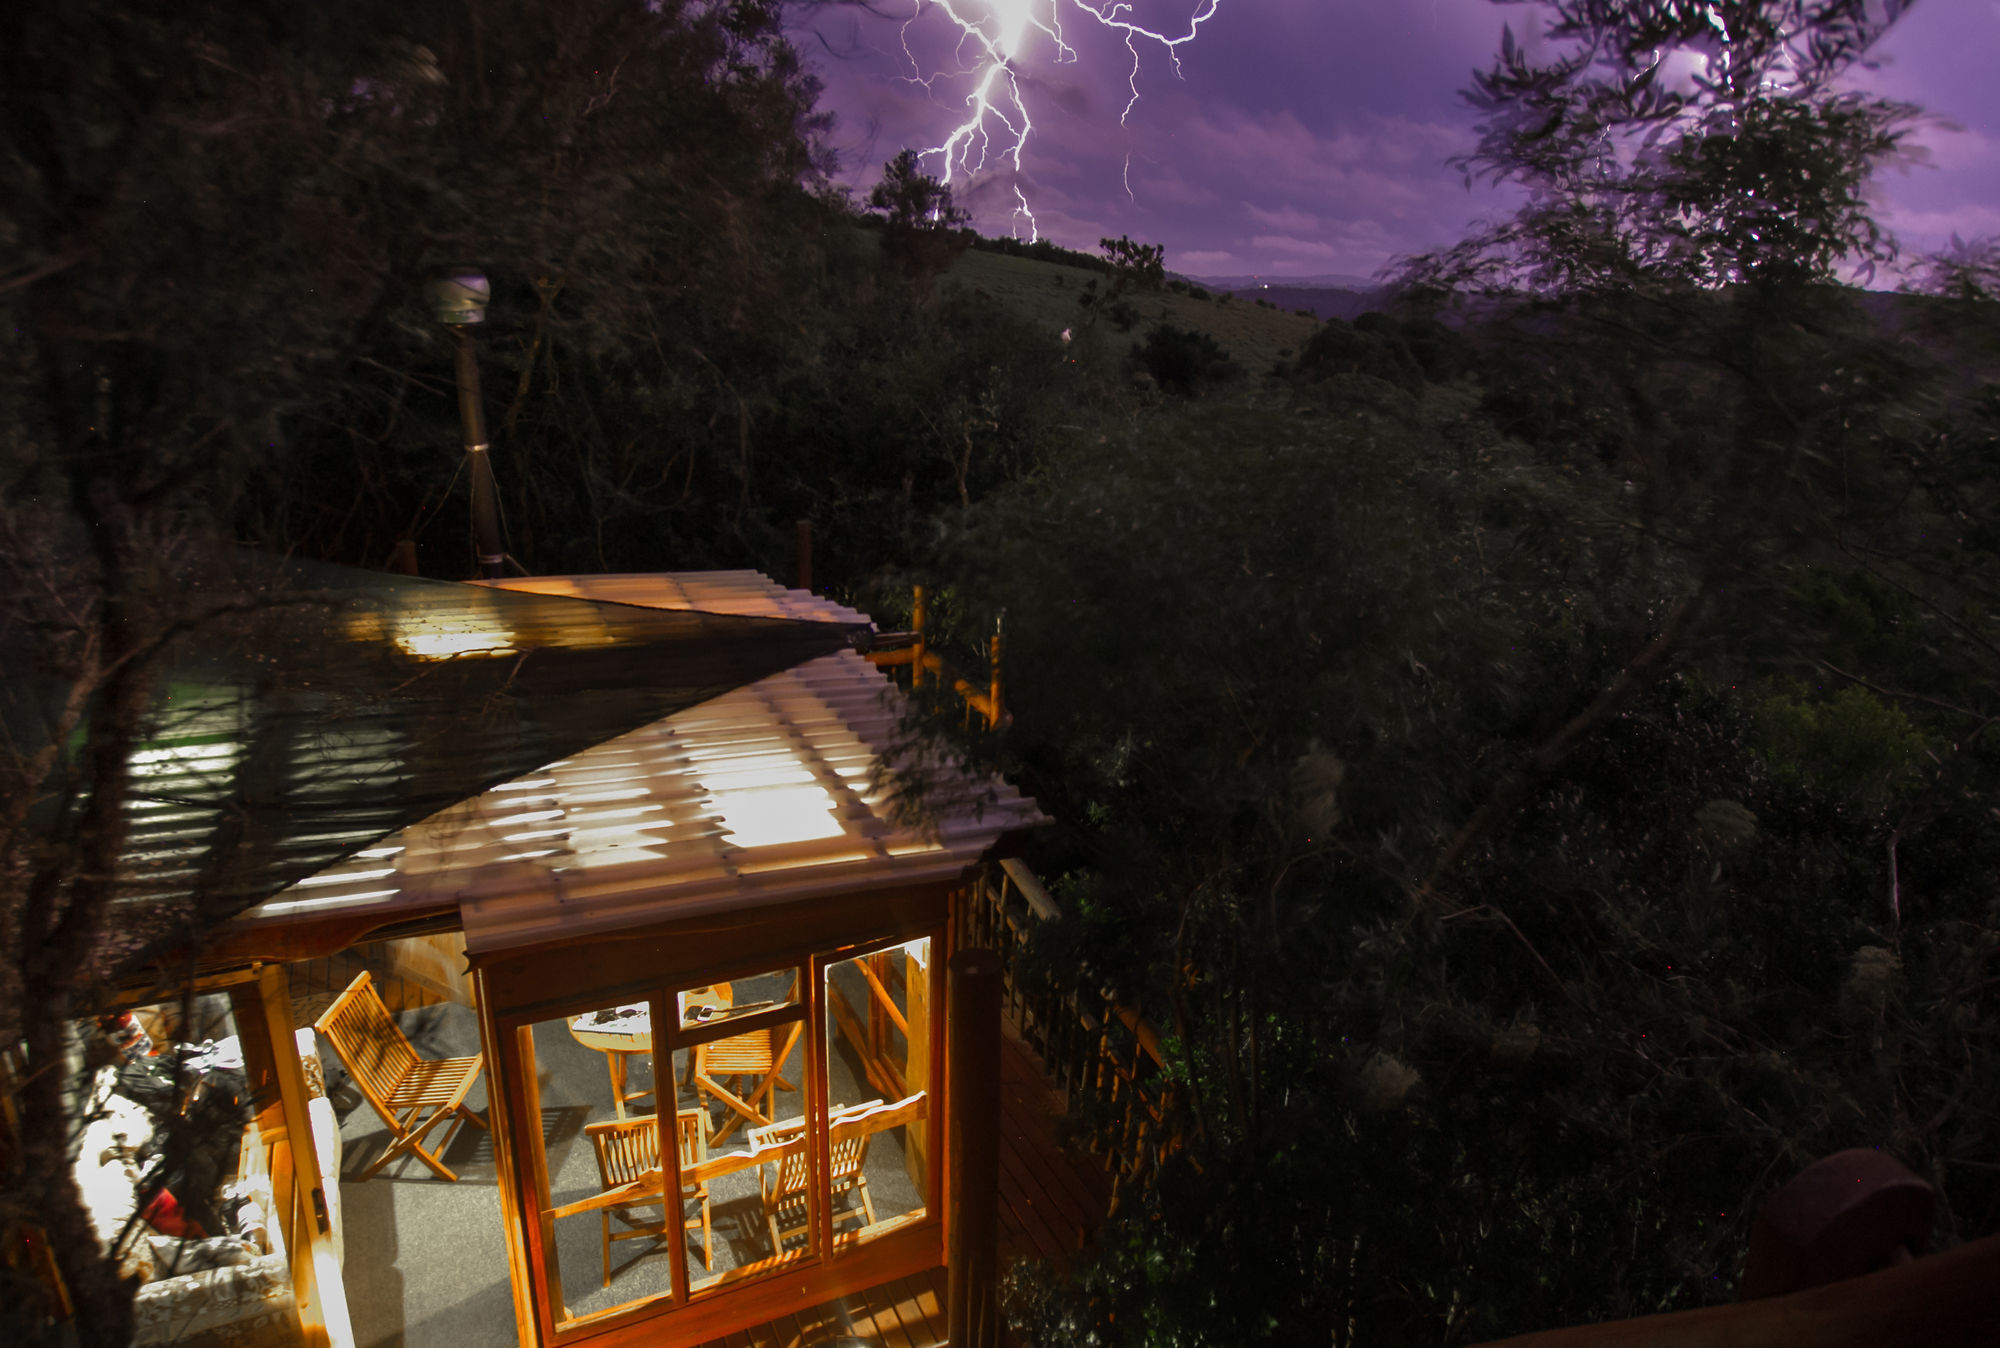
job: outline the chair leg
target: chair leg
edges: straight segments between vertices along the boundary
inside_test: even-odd
[[[603,1274],[603,1287],[608,1289],[611,1281],[610,1266],[611,1234],[609,1228],[609,1211],[600,1211],[602,1238]]]
[[[383,1153],[356,1178],[356,1183],[368,1179],[393,1160],[406,1153],[413,1154],[434,1172],[447,1181],[456,1182],[457,1176],[431,1151],[425,1150],[421,1144],[423,1137],[439,1120],[442,1114],[434,1116],[420,1127],[410,1128],[400,1122],[391,1126],[396,1137]]]
[[[697,1218],[687,1219],[685,1223],[686,1228],[691,1230],[698,1225],[701,1231],[703,1240],[703,1259],[705,1269],[713,1271],[713,1243],[711,1221],[711,1206],[709,1197],[705,1192],[698,1195],[699,1213]]]

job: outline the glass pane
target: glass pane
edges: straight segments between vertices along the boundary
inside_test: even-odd
[[[544,1224],[548,1287],[558,1296],[557,1324],[671,1294],[668,1204],[665,1200],[654,1093],[651,1014],[646,1003],[612,1007],[537,1023],[528,1029],[533,1053],[524,1052],[524,1072],[535,1082],[541,1121],[541,1153],[548,1193]]]
[[[77,1024],[88,1118],[77,1149],[76,1173],[84,1201],[98,1229],[124,1235],[116,1251],[120,1272],[148,1282],[219,1266],[260,1264],[255,1276],[285,1278],[285,1263],[270,1236],[268,1183],[238,1172],[242,1137],[253,1112],[243,1052],[226,996],[212,995],[150,1006]]]
[[[920,1216],[925,1210],[929,1181],[930,943],[927,939],[828,966],[826,987],[831,1194],[837,1238],[852,1233],[864,1237],[899,1219]]]
[[[798,970],[790,968],[682,990],[675,995],[684,1029],[693,1030],[785,1006],[799,1005]]]
[[[804,1125],[805,1039],[798,970],[787,968],[677,993],[685,1033],[701,1035],[704,1042],[675,1051],[672,1067],[680,1087],[676,1125],[684,1171],[703,1166],[702,1175],[682,1188],[688,1230],[687,1256],[690,1285],[696,1291],[743,1272],[771,1266],[780,1255],[794,1258],[813,1249],[806,1191],[809,1145]],[[795,1013],[783,1022],[733,1035],[722,1028],[729,1020],[788,1007]]]

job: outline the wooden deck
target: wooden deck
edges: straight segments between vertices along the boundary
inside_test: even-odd
[[[1074,1157],[1057,1143],[1053,1124],[1064,1108],[1061,1098],[1051,1088],[1031,1050],[1010,1032],[1002,1037],[1002,1110],[998,1248],[1002,1272],[1018,1259],[1043,1259],[1060,1265],[1088,1243],[1107,1210],[1111,1193],[1110,1176],[1089,1157]]]
[[[1109,1204],[1110,1178],[1090,1160],[1073,1158],[1056,1142],[1053,1124],[1063,1104],[1048,1085],[1032,1053],[1011,1032],[1003,1035],[1001,1150],[998,1247],[1002,1271],[1018,1259],[1043,1259],[1060,1264],[1086,1244]],[[879,1343],[885,1348],[938,1348],[945,1343],[946,1270],[938,1267],[713,1341],[701,1348],[808,1348],[844,1334]]]

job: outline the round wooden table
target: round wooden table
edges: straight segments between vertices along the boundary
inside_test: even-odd
[[[616,1118],[624,1119],[626,1103],[655,1094],[651,1088],[627,1093],[628,1057],[637,1054],[650,1054],[653,1048],[649,1004],[639,1003],[609,1009],[610,1019],[605,1012],[587,1012],[569,1019],[569,1031],[579,1044],[606,1054]],[[705,1009],[729,1008],[734,1003],[731,985],[725,982],[679,994],[679,1010],[685,1024],[690,1014]]]

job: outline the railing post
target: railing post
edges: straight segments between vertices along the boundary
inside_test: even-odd
[[[1000,1100],[1000,959],[992,950],[975,948],[955,953],[948,962],[948,1081],[950,1105],[947,1164],[953,1190],[948,1215],[948,1268],[947,1311],[948,1341],[955,1348],[985,1348],[998,1343],[997,1265],[997,1184]]]
[[[914,658],[911,666],[912,690],[920,688],[924,680],[926,651],[925,628],[926,623],[925,604],[925,591],[923,586],[914,586],[913,591],[913,604],[912,627],[916,637],[914,645]]]
[[[1004,717],[1003,695],[1002,662],[1004,640],[1002,629],[1004,618],[1004,610],[995,617],[994,630],[990,640],[989,728],[998,730]]]

